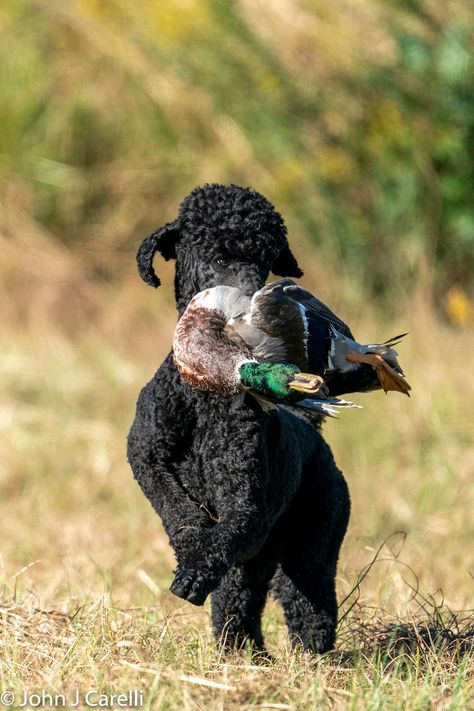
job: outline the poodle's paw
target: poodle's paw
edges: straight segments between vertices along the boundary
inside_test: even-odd
[[[205,577],[203,573],[198,570],[178,570],[170,587],[170,591],[179,597],[195,605],[199,606],[203,605],[210,592],[214,589],[215,585],[212,581]]]

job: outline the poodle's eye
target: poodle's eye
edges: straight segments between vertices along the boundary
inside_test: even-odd
[[[220,257],[216,259],[216,262],[220,267],[225,268],[229,267],[230,265],[230,261],[224,257]]]

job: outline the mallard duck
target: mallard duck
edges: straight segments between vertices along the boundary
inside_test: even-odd
[[[408,393],[410,387],[404,378],[392,347],[399,337],[380,344],[363,346],[354,340],[349,328],[317,298],[287,278],[267,285],[250,297],[236,287],[220,286],[207,289],[194,296],[177,325],[173,343],[174,361],[183,379],[195,389],[211,391],[228,397],[247,390],[260,401],[293,405],[325,414],[335,415],[339,407],[358,407],[347,401],[328,397],[324,382],[325,373],[332,370],[348,370],[368,362],[376,371],[385,390],[393,389]]]
[[[325,414],[334,416],[338,408],[353,407],[352,403],[325,396],[322,377],[315,374],[302,373],[297,365],[288,361],[279,340],[261,332],[247,343],[244,335],[239,335],[240,319],[246,316],[250,319],[251,299],[238,288],[223,286],[218,286],[199,293],[191,301],[176,328],[173,344],[174,361],[184,381],[195,389],[214,392],[224,396],[232,396],[246,391],[253,395],[265,410],[275,407],[275,403],[291,404]]]

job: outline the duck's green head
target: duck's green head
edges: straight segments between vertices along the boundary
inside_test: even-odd
[[[305,396],[295,390],[295,377],[301,373],[298,367],[292,364],[286,363],[268,363],[248,362],[239,367],[240,383],[245,387],[249,388],[266,397],[283,402],[296,402]]]

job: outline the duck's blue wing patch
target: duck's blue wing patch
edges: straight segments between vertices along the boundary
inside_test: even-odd
[[[329,322],[323,319],[305,308],[308,332],[307,339],[307,355],[310,372],[323,376],[328,364],[328,355],[331,345]]]

